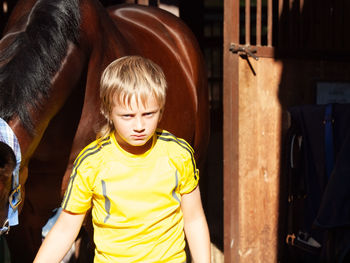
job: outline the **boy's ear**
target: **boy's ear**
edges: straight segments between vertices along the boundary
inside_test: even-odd
[[[111,122],[110,113],[108,112],[103,111],[105,110],[101,110],[101,113],[107,121],[109,124]]]
[[[106,120],[107,118],[107,122],[109,120],[109,116],[108,113],[106,113],[104,109],[101,109],[100,111],[101,115],[105,117]]]

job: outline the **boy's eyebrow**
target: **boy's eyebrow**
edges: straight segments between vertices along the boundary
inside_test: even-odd
[[[131,114],[135,114],[135,112],[131,110],[124,110],[120,111],[115,112],[119,115]],[[160,108],[155,108],[157,109],[147,109],[144,111],[141,112],[143,113],[147,113],[160,111]]]
[[[162,109],[162,107],[158,106],[153,107],[155,108],[146,107],[148,106],[143,106],[144,108],[143,110],[146,112],[153,111],[157,111]],[[119,110],[117,111],[131,112],[134,110],[129,107],[130,106],[124,105],[123,107],[119,108]]]

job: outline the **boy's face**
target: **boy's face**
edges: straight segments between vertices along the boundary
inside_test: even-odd
[[[116,140],[123,149],[133,154],[141,154],[147,151],[152,146],[152,137],[156,129],[161,117],[161,109],[158,102],[154,96],[148,96],[145,106],[133,96],[129,105],[115,101],[110,117],[114,125]]]

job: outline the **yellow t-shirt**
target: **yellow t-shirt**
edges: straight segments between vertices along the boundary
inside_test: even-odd
[[[197,185],[199,179],[192,149],[188,143],[163,130],[157,130],[153,138],[153,143],[151,149],[142,155],[133,155],[123,150],[118,144],[113,133],[105,139],[91,143],[77,157],[66,193],[62,203],[62,208],[73,213],[79,213],[86,212],[92,205],[92,214],[94,230],[95,254],[95,262],[145,262],[172,262],[181,263],[186,261],[186,256],[184,251],[185,243],[183,227],[183,217],[180,205],[181,195],[193,191]]]

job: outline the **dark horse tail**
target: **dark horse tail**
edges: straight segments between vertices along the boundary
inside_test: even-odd
[[[33,132],[33,126],[29,116],[29,109],[33,107],[40,107],[40,100],[47,97],[50,91],[51,83],[52,79],[59,69],[62,61],[66,55],[69,41],[77,43],[79,33],[80,19],[79,0],[39,0],[32,8],[22,29],[7,36],[10,43],[6,48],[1,47],[0,60],[0,116],[7,121],[17,115],[28,130]]]

